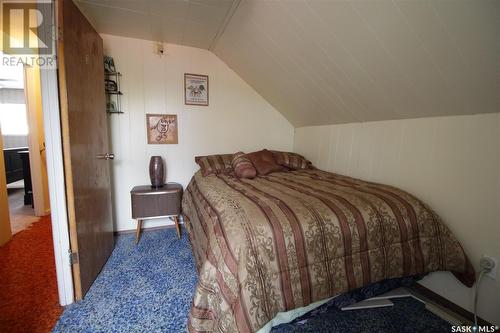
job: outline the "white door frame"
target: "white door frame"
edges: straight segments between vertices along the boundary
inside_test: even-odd
[[[52,69],[40,68],[40,80],[42,100],[42,104],[46,150],[46,159],[51,211],[52,231],[59,300],[60,304],[64,306],[74,302],[73,279],[71,265],[69,259],[70,247],[64,172],[62,140],[59,106],[59,101],[58,78],[56,69]],[[52,33],[55,26],[55,5],[52,0],[53,7],[52,10],[54,14],[52,22],[43,22],[38,28],[39,32],[43,34]],[[53,40],[55,51],[55,39],[54,42]]]
[[[67,213],[62,144],[59,108],[59,95],[57,79],[57,73],[55,69],[40,69],[40,74],[46,149],[46,158],[48,179],[50,196],[52,229],[58,288],[60,305],[64,306],[74,302],[73,283],[72,272],[69,258],[70,246]]]

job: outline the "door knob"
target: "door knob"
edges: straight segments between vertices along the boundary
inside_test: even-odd
[[[107,153],[105,154],[101,154],[97,155],[97,158],[100,159],[110,160],[114,159],[115,155],[112,153]]]

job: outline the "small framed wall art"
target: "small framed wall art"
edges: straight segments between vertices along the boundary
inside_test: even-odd
[[[184,75],[185,103],[187,105],[209,106],[209,79],[207,75],[202,75],[186,73]]]
[[[147,126],[147,136],[148,144],[178,144],[178,126],[177,115],[167,114],[146,114]]]

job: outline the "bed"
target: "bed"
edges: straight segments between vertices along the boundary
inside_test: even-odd
[[[182,205],[186,226],[196,263],[199,277],[188,322],[188,331],[193,332],[215,331],[220,332],[256,332],[281,312],[301,307],[381,280],[416,275],[436,271],[450,271],[469,288],[475,280],[474,270],[458,241],[430,208],[412,195],[394,187],[360,180],[311,168],[281,172],[276,172],[250,179],[239,178],[230,172],[203,176],[199,170],[191,180],[184,195]]]

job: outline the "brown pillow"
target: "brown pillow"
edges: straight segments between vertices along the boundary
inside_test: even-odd
[[[232,164],[233,169],[235,173],[238,178],[248,178],[252,179],[257,175],[257,171],[253,165],[251,161],[247,156],[247,155],[242,152],[238,152],[233,155]]]
[[[231,163],[233,154],[218,154],[220,155],[196,156],[194,161],[199,165],[201,170],[202,176],[207,176],[211,174],[230,173],[233,171]]]
[[[251,161],[256,170],[259,175],[266,175],[273,172],[286,171],[287,169],[277,164],[275,160],[271,151],[265,149],[263,150],[247,154],[247,156]]]
[[[312,163],[299,154],[290,152],[272,151],[272,152],[277,164],[288,168],[293,170],[302,169],[308,169],[312,167]]]

